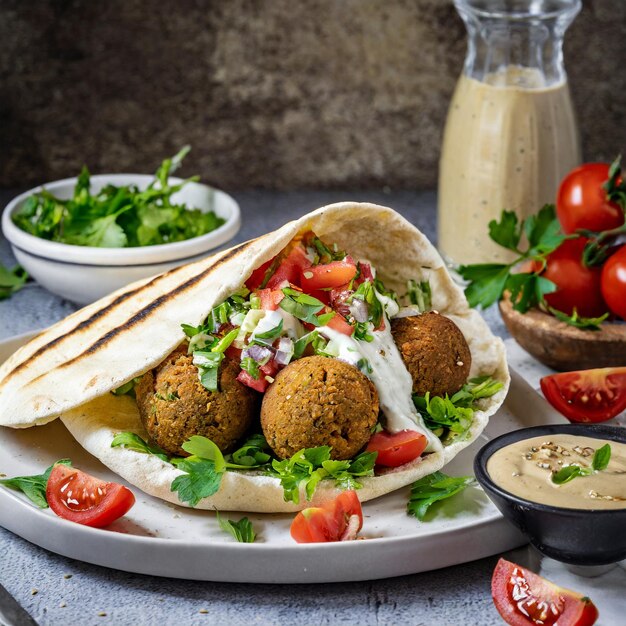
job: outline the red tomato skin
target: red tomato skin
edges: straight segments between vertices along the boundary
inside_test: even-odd
[[[546,302],[552,307],[571,316],[575,307],[579,315],[585,317],[598,317],[607,312],[607,306],[602,296],[601,287],[601,277],[602,269],[598,267],[585,267],[582,262],[582,255],[587,239],[581,237],[570,240],[566,240],[553,252],[547,258],[547,266],[542,276],[557,284],[557,290],[545,296]]]
[[[277,289],[286,281],[292,285],[300,286],[300,278],[303,270],[311,266],[311,261],[307,256],[305,248],[299,243],[290,250],[273,275],[268,281],[266,287],[272,289]]]
[[[329,288],[334,288],[350,282],[357,275],[357,268],[354,262],[345,261],[334,261],[330,263],[305,268],[302,272],[300,282],[303,289],[308,293],[314,290]]]
[[[263,264],[258,268],[252,272],[251,276],[249,277],[245,283],[246,286],[250,291],[254,291],[258,289],[262,283],[264,279],[266,272],[275,259],[271,259]]]
[[[404,430],[394,434],[384,431],[374,434],[371,438],[367,446],[366,451],[374,451],[378,452],[376,463],[377,466],[396,467],[403,465],[419,457],[427,446],[428,442],[426,436],[416,431]]]
[[[601,280],[601,286],[602,294],[611,312],[625,320],[626,318],[626,245],[621,247],[607,260],[602,269]]]
[[[580,229],[586,229],[596,231],[608,230],[621,226],[624,222],[624,212],[616,202],[609,201],[603,185],[609,178],[609,165],[605,163],[587,163],[571,171],[563,180],[560,185],[557,198],[557,215],[564,234],[571,234]]]
[[[336,314],[327,322],[327,326],[332,329],[338,332],[348,336],[352,335],[354,329],[347,321],[343,316],[338,313],[334,313]]]
[[[259,392],[264,393],[269,385],[269,382],[265,378],[264,374],[260,374],[258,379],[256,379],[247,372],[245,370],[241,370],[237,376],[237,380],[243,384]]]
[[[46,498],[51,509],[61,518],[88,526],[100,528],[107,526],[128,512],[135,502],[135,498],[132,492],[124,486],[117,483],[108,483],[79,470],[63,465],[56,465],[53,469],[48,480],[46,488]],[[84,508],[79,506],[82,502],[70,508],[66,499],[73,489],[67,488],[61,491],[61,487],[68,484],[77,486],[75,491],[83,492],[83,487],[94,496],[94,501],[85,502]],[[98,488],[102,491],[103,495],[98,493]],[[77,492],[76,498],[80,497]]]
[[[526,616],[522,611],[531,612],[536,615],[542,609],[536,605],[542,600],[555,605],[559,611],[558,615],[551,614],[541,622],[547,626],[553,626],[557,621],[560,626],[592,626],[598,618],[598,610],[590,600],[581,594],[558,586],[540,576],[500,557],[493,574],[491,586],[492,596],[496,608],[506,623],[512,626],[537,626],[538,622]],[[512,581],[515,581],[517,601],[513,599],[511,592]],[[530,603],[526,605],[524,596],[527,592]],[[539,602],[531,603],[536,597]]]
[[[608,421],[626,409],[626,366],[615,368],[601,368],[568,372],[543,377],[540,382],[542,392],[551,405],[572,422],[593,423]]]
[[[359,520],[358,530],[362,529],[363,521],[362,508],[356,492],[352,490],[348,490],[341,493],[334,499],[323,504],[319,507],[311,507],[299,512],[293,520],[290,531],[292,538],[299,543],[309,543],[332,542],[340,541],[346,530],[348,522],[351,516],[357,516]]]
[[[260,299],[260,305],[262,310],[278,310],[280,301],[284,298],[283,292],[279,289],[271,289],[267,288],[259,290],[256,292]]]

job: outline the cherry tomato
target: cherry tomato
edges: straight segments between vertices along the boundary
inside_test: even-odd
[[[303,270],[311,266],[311,261],[307,256],[306,251],[303,245],[298,242],[287,254],[267,283],[266,287],[272,289],[278,289],[285,281],[294,285],[300,286],[300,278]]]
[[[624,245],[607,260],[602,270],[601,279],[601,286],[602,294],[611,312],[620,317],[626,320],[626,245]]]
[[[259,378],[255,378],[245,370],[241,370],[237,376],[237,380],[243,384],[259,392],[264,393],[268,387],[270,383],[265,378],[265,374],[261,372],[259,375]]]
[[[280,301],[284,298],[283,292],[279,289],[274,290],[267,288],[266,289],[262,289],[256,292],[260,299],[260,303],[261,309],[266,310],[277,310],[279,306]]]
[[[601,231],[616,228],[624,223],[624,212],[616,202],[609,201],[603,185],[609,178],[609,165],[605,163],[587,163],[571,171],[562,181],[558,192],[557,203],[557,213],[559,221],[565,234],[570,234],[579,229],[587,229],[595,231]]]
[[[126,513],[134,504],[135,498],[132,492],[124,486],[117,483],[110,483],[99,479],[77,469],[60,464],[54,467],[49,477],[46,488],[46,498],[50,507],[59,517],[88,526],[99,527],[107,526]]]
[[[545,377],[540,380],[542,392],[551,405],[572,422],[601,422],[611,419],[626,409],[626,367],[614,367],[566,372]]]
[[[259,288],[263,281],[266,273],[272,263],[273,263],[274,259],[270,259],[270,260],[260,266],[260,267],[253,271],[251,275],[245,283],[246,287],[251,291],[253,291]]]
[[[356,492],[352,490],[341,492],[335,499],[325,503],[320,507],[311,507],[299,512],[294,519],[291,526],[291,536],[297,543],[333,542],[354,539],[364,523],[361,505]]]
[[[582,262],[582,255],[587,239],[581,237],[571,240],[566,240],[553,252],[547,258],[547,267],[542,276],[557,284],[557,290],[545,296],[546,302],[552,307],[571,316],[575,306],[579,315],[585,317],[598,317],[607,312],[607,307],[602,297],[601,288],[601,277],[602,269],[598,267],[585,267]]]
[[[564,626],[591,626],[598,619],[598,610],[588,597],[558,586],[536,574],[502,558],[497,563],[492,578],[491,588],[494,604],[505,622],[511,626],[536,626],[540,624],[547,626],[558,624]]]
[[[327,322],[327,326],[332,329],[347,336],[351,336],[353,332],[353,328],[341,314],[335,312],[335,315]]]
[[[384,431],[374,434],[371,438],[367,446],[366,450],[379,452],[376,461],[376,466],[397,467],[409,462],[420,456],[425,449],[428,443],[426,436],[418,432],[409,430],[404,430],[394,434]]]
[[[350,281],[357,275],[357,268],[354,262],[345,261],[336,261],[326,264],[308,267],[303,270],[301,278],[301,284],[304,290],[308,293],[312,290],[337,287]]]

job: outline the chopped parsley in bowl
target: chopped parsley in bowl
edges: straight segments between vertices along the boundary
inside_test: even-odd
[[[139,174],[106,174],[91,176],[85,171],[79,177],[56,181],[28,191],[13,199],[7,206],[2,217],[2,229],[18,262],[41,286],[77,304],[87,304],[132,282],[155,275],[208,255],[227,244],[238,232],[241,222],[239,206],[233,198],[225,193],[191,179],[185,180],[169,176],[186,153],[186,149],[173,158],[165,160],[154,176]]]

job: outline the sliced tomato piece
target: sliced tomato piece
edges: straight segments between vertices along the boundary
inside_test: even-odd
[[[542,378],[540,382],[542,392],[551,405],[572,422],[601,422],[611,419],[626,409],[626,367],[617,367],[613,368],[601,368],[560,373]]]
[[[274,358],[264,365],[259,368],[263,376],[268,376],[274,378],[278,372],[281,367],[276,363]]]
[[[307,293],[317,299],[327,306],[330,306],[330,290],[323,290],[313,290]]]
[[[591,626],[598,619],[598,610],[590,599],[576,592],[561,588],[540,576],[513,563],[501,558],[496,566],[492,578],[492,598],[498,611],[507,624],[514,626],[553,626],[557,624],[564,626]]]
[[[60,517],[81,524],[94,527],[102,527],[107,526],[126,513],[134,504],[135,498],[132,492],[124,486],[117,483],[106,482],[74,468],[64,465],[55,465],[49,477],[46,488],[46,498],[51,509]]]
[[[241,360],[242,349],[238,348],[231,344],[225,351],[225,355],[231,359],[237,362]]]
[[[285,281],[294,285],[300,286],[300,278],[303,270],[311,266],[311,261],[308,257],[304,247],[301,243],[297,243],[287,254],[267,283],[266,287],[272,289],[278,289]]]
[[[332,308],[345,317],[350,312],[349,305],[349,301],[354,292],[350,288],[350,283],[345,284],[337,287],[330,290],[330,304]]]
[[[313,507],[305,509],[297,514],[291,525],[291,535],[294,540],[299,543],[334,542],[355,539],[358,532],[363,526],[363,517],[361,505],[356,492],[352,490],[347,490],[338,495],[335,499],[325,503],[320,507]]]
[[[378,453],[376,461],[376,465],[390,467],[398,467],[415,459],[420,456],[427,446],[428,441],[426,436],[416,431],[404,430],[394,434],[384,431],[374,434],[371,438],[366,449],[368,451],[374,451]]]
[[[256,292],[260,299],[260,305],[262,310],[277,310],[280,302],[284,297],[283,292],[279,289],[271,289],[267,288],[259,290]]]
[[[275,259],[270,259],[270,260],[260,266],[260,267],[253,271],[251,275],[245,283],[246,287],[251,291],[258,289],[263,282],[267,271]]]
[[[351,281],[357,275],[357,268],[355,263],[347,260],[341,261],[334,261],[330,263],[308,267],[303,269],[301,277],[301,284],[304,290],[308,293],[313,290],[332,288],[340,286]]]
[[[243,384],[259,392],[264,393],[269,385],[270,383],[265,378],[265,374],[261,373],[258,379],[256,379],[250,374],[246,370],[241,370],[237,376],[237,380]]]
[[[340,333],[350,336],[352,335],[354,329],[347,321],[343,316],[336,312],[335,311],[335,315],[327,322],[327,326],[332,329]]]

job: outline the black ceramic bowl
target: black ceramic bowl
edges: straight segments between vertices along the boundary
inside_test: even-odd
[[[569,424],[532,427],[511,432],[495,438],[480,449],[475,458],[474,465],[475,476],[484,490],[503,515],[520,529],[537,549],[547,556],[568,564],[593,566],[610,564],[626,559],[626,508],[610,510],[571,509],[533,502],[509,493],[494,483],[487,472],[487,463],[492,454],[501,448],[524,439],[539,436],[552,436],[558,434],[567,434],[599,438],[626,443],[626,429],[601,425],[580,425]]]

